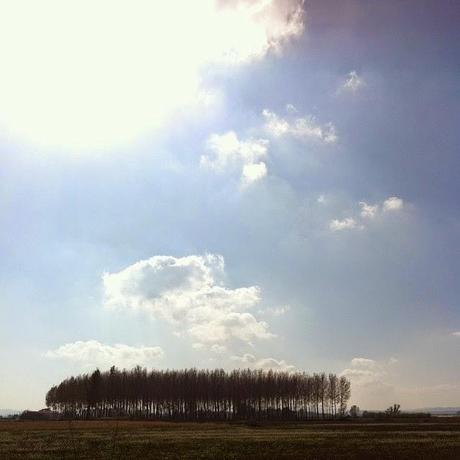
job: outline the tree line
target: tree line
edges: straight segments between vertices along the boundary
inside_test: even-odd
[[[118,370],[115,366],[105,373],[97,369],[91,373],[68,378],[50,389],[45,397],[47,406],[65,417],[79,419],[111,417],[130,417],[163,420],[208,420],[275,419],[298,420],[336,418],[344,415],[350,395],[350,382],[343,376],[339,377],[334,374],[317,373],[310,375],[306,373],[240,369],[227,372],[221,369],[209,370],[186,369],[182,370],[148,370],[138,366],[131,370]]]

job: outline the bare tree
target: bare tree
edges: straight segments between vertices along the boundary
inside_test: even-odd
[[[394,404],[394,405],[389,407],[385,412],[388,416],[396,416],[400,414],[400,405],[398,404]]]
[[[79,419],[126,416],[140,418],[171,420],[222,420],[255,418],[260,419],[277,419],[300,420],[341,416],[345,414],[347,402],[350,396],[350,382],[345,378],[334,375],[297,373],[243,369],[226,372],[222,369],[208,370],[187,369],[181,370],[148,370],[138,366],[131,370],[119,370],[112,366],[108,372],[102,372],[97,369],[92,373],[68,378],[50,389],[46,396],[46,404],[66,417]]]

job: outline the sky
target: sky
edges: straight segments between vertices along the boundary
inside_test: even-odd
[[[254,368],[337,373],[352,381],[352,402],[366,409],[381,409],[398,402],[403,409],[460,405],[460,283],[459,133],[460,7],[455,1],[263,0],[216,0],[153,2],[145,0],[0,0],[0,408],[41,409],[47,389],[66,377],[98,368],[145,366],[149,368]]]

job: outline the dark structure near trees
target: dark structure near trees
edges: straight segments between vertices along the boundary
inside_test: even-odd
[[[42,409],[38,411],[33,411],[27,410],[23,411],[17,418],[20,420],[30,420],[37,421],[54,420],[58,420],[60,413],[54,412],[49,409]]]
[[[186,369],[182,370],[148,370],[138,367],[130,371],[112,368],[107,373],[97,370],[92,373],[69,378],[50,389],[46,396],[46,405],[64,416],[80,419],[127,416],[141,418],[163,420],[239,420],[243,419],[296,420],[335,418],[345,415],[347,402],[350,396],[350,382],[344,377],[338,377],[333,374],[312,374],[254,370],[235,370],[227,373],[223,369],[209,370]]]

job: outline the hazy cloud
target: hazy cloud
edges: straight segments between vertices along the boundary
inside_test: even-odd
[[[379,210],[379,206],[377,205],[371,205],[365,202],[360,202],[359,204],[361,208],[361,214],[360,212],[361,217],[366,218],[372,218],[376,216]]]
[[[322,195],[319,195],[316,201],[318,202],[316,203],[324,204],[326,202],[326,198],[324,194],[320,194]]]
[[[369,369],[375,369],[377,365],[376,361],[371,359],[366,358],[362,358],[356,357],[358,358],[354,358],[351,360],[351,364],[354,368]]]
[[[391,358],[387,361],[377,361],[369,358],[358,357],[351,359],[350,366],[340,373],[347,377],[351,382],[353,390],[353,403],[359,404],[362,408],[371,409],[376,409],[385,407],[390,404],[397,402],[397,392],[395,387],[391,382],[391,372],[394,365],[398,363],[397,359]]]
[[[136,347],[120,344],[111,345],[103,344],[95,340],[79,341],[63,345],[54,350],[46,351],[45,356],[49,358],[57,358],[64,359],[80,363],[85,366],[92,367],[90,366],[108,367],[114,365],[122,368],[124,367],[129,368],[136,365],[147,366],[151,366],[155,365],[164,357],[164,353],[161,347],[148,347],[144,346]]]
[[[266,309],[265,312],[275,317],[283,316],[291,310],[291,308],[289,305],[285,305],[280,307],[270,308]]]
[[[329,227],[331,231],[340,231],[344,230],[353,229],[357,227],[357,223],[354,218],[350,217],[349,217],[342,220],[335,219],[333,220],[329,223]]]
[[[329,229],[332,231],[338,231],[352,229],[364,229],[370,220],[382,215],[382,213],[399,211],[403,209],[404,201],[400,198],[394,196],[386,199],[380,204],[370,204],[364,201],[358,202],[361,209],[359,216],[353,217],[347,217],[341,220],[339,219],[334,219],[329,222]]]
[[[365,82],[363,78],[358,75],[356,71],[355,72],[354,70],[349,73],[348,73],[344,82],[339,88],[339,92],[351,92],[353,93],[357,91],[364,86],[365,86]]]
[[[296,367],[287,363],[285,360],[277,360],[273,358],[264,358],[258,359],[252,354],[246,353],[241,356],[231,356],[230,360],[238,364],[239,366],[244,367],[256,369],[271,369],[275,370],[291,372],[296,370]]]
[[[352,386],[352,403],[360,405],[362,409],[384,409],[394,403],[405,402],[406,408],[416,408],[420,409],[434,405],[454,405],[460,394],[460,385],[443,383],[423,386],[419,385],[411,386],[401,385],[398,368],[399,360],[394,357],[381,361],[358,357],[352,359],[348,368],[340,374],[350,379]]]
[[[267,133],[274,137],[290,136],[304,140],[314,140],[328,144],[337,142],[337,136],[335,126],[331,123],[319,124],[314,116],[294,117],[283,118],[271,110],[264,109],[262,113],[265,120],[264,127]],[[294,113],[295,107],[289,104],[289,113]]]

